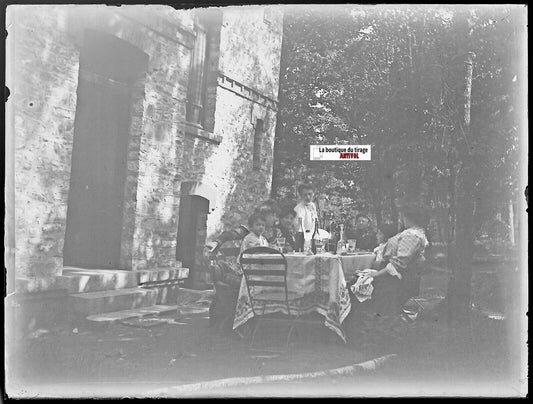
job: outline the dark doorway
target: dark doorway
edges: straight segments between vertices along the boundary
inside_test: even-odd
[[[207,222],[207,217],[209,209],[209,201],[202,197],[194,195],[188,195],[191,186],[189,182],[181,185],[181,192],[178,227],[176,255],[177,260],[181,261],[184,267],[189,268],[189,276],[184,285],[190,288],[204,282],[199,278],[202,272],[202,260],[203,249],[206,240]]]
[[[127,173],[128,144],[130,131],[131,107],[134,100],[134,85],[142,80],[147,68],[148,55],[126,42],[108,34],[87,30],[85,36],[84,45],[81,51],[72,161],[64,253],[64,265],[88,268],[119,268],[125,181]]]

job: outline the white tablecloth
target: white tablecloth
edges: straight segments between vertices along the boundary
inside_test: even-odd
[[[287,283],[288,291],[295,293],[300,297],[290,301],[289,306],[291,313],[300,315],[317,312],[325,317],[325,325],[334,331],[345,341],[344,331],[341,326],[351,307],[346,281],[352,278],[357,270],[369,268],[375,257],[373,253],[368,253],[342,256],[326,253],[308,256],[292,254],[286,254],[288,268],[287,275]],[[237,328],[253,317],[253,313],[244,277],[240,288],[233,328]],[[287,314],[285,302],[260,302],[256,301],[254,306],[256,313],[263,313],[283,312]],[[252,296],[261,293],[261,287],[254,286],[251,290]]]

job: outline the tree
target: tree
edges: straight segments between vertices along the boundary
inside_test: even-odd
[[[280,111],[276,138],[273,193],[278,197],[286,196],[295,182],[306,178],[315,180],[328,197],[343,196],[348,198],[359,208],[371,207],[379,224],[384,212],[395,217],[395,200],[407,193],[417,193],[420,186],[421,169],[425,172],[421,159],[427,146],[419,140],[432,130],[434,109],[439,107],[440,88],[432,84],[440,72],[434,68],[423,68],[436,63],[437,54],[429,52],[438,40],[445,23],[442,16],[422,9],[393,9],[382,7],[373,8],[346,6],[319,13],[299,10],[285,15],[285,25],[280,92]],[[308,144],[329,144],[348,143],[371,144],[373,148],[373,161],[361,163],[347,162],[309,162]]]
[[[493,7],[467,6],[347,6],[318,11],[300,8],[287,11],[285,19],[280,91],[280,108],[275,146],[273,196],[280,198],[295,194],[295,185],[308,178],[316,183],[330,208],[337,211],[350,203],[359,210],[371,210],[378,222],[396,217],[395,200],[410,197],[431,206],[438,231],[430,236],[438,241],[440,233],[449,246],[449,265],[453,272],[448,293],[451,314],[467,316],[470,308],[471,264],[475,231],[484,220],[518,194],[518,110],[515,97],[519,67],[515,61],[520,37],[516,27],[520,25],[520,9],[507,6]],[[372,162],[309,162],[309,144],[326,144],[371,144],[373,158]]]
[[[452,61],[452,76],[455,84],[454,95],[455,115],[450,155],[450,166],[453,171],[450,184],[454,200],[452,205],[450,215],[455,231],[455,242],[449,245],[448,257],[452,273],[448,290],[449,313],[454,317],[460,317],[467,316],[470,311],[470,299],[472,272],[471,266],[474,242],[473,231],[474,203],[475,174],[473,165],[470,123],[473,61],[475,56],[470,50],[470,26],[468,10],[454,14],[454,27],[456,36],[457,54]]]

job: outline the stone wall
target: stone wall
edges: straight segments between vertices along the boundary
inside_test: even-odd
[[[80,53],[85,28],[95,29],[115,36],[134,45],[149,56],[148,69],[143,82],[138,82],[132,113],[124,200],[120,266],[123,270],[175,266],[175,259],[181,182],[191,181],[215,191],[208,196],[212,210],[208,217],[207,237],[243,222],[258,202],[269,197],[272,177],[272,158],[282,32],[281,12],[273,12],[266,23],[262,7],[222,9],[221,26],[211,39],[207,95],[209,114],[204,129],[195,128],[185,122],[186,99],[190,59],[194,41],[194,11],[178,10],[165,6],[10,6],[8,10],[9,42],[8,71],[14,72],[7,78],[14,114],[12,132],[15,140],[15,210],[16,272],[18,277],[46,277],[61,273],[66,223]],[[252,169],[253,141],[257,119],[265,120],[260,169]]]
[[[269,198],[272,178],[272,159],[275,122],[275,111],[248,100],[226,89],[219,87],[217,94],[217,106],[215,118],[215,132],[223,138],[215,153],[203,162],[204,168],[203,182],[212,186],[217,192],[216,209],[211,212],[208,218],[208,237],[212,236],[225,228],[230,228],[246,221],[253,208],[258,202]],[[262,166],[260,170],[252,170],[252,158],[256,119],[263,119],[265,123],[265,132],[262,147]]]
[[[160,267],[175,267],[175,257],[179,195],[176,191],[176,175],[179,169],[183,137],[179,132],[179,123],[185,119],[185,105],[191,52],[194,43],[193,16],[190,11],[177,11],[167,6],[123,6],[115,12],[112,18],[95,18],[90,23],[96,28],[113,34],[131,43],[149,55],[149,64],[144,86],[144,96],[142,108],[133,116],[125,200],[121,263],[123,269],[138,269]]]
[[[198,136],[186,136],[182,158],[183,168],[180,172],[180,181],[195,181],[215,189],[216,200],[210,200],[210,206],[215,207],[208,216],[207,238],[211,238],[222,230],[245,222],[255,205],[271,195],[273,145],[276,121],[276,102],[278,92],[282,34],[282,12],[278,9],[273,11],[270,23],[264,21],[264,7],[229,7],[223,9],[221,26],[215,49],[211,54],[216,54],[215,77],[216,88],[208,87],[208,106],[214,102],[213,135],[221,140],[220,144]],[[261,170],[252,170],[253,141],[257,119],[263,119],[265,131],[261,149]]]
[[[6,77],[6,84],[10,88],[14,114],[14,126],[11,133],[15,135],[15,238],[16,242],[15,257],[18,276],[45,276],[55,274],[61,267],[68,197],[78,74],[79,47],[66,35],[68,13],[66,9],[35,6],[9,6],[8,11],[8,35],[9,41],[8,48],[13,52],[6,58],[12,73],[11,77]]]
[[[116,36],[134,45],[149,55],[150,59],[145,83],[140,83],[139,90],[142,94],[142,102],[134,105],[131,125],[128,161],[128,175],[125,191],[124,218],[121,267],[126,268],[156,266],[172,266],[175,260],[177,208],[174,190],[178,144],[177,123],[184,119],[186,91],[190,53],[194,39],[192,13],[161,6],[128,6],[119,8],[99,6],[10,6],[8,19],[13,22],[8,30],[14,54],[7,59],[14,74],[6,79],[11,90],[14,114],[15,154],[16,256],[17,276],[46,276],[60,273],[66,222],[80,51],[85,28],[96,29]],[[155,260],[150,248],[151,244],[159,249]]]
[[[216,154],[207,159],[204,180],[217,189],[217,209],[210,213],[208,220],[208,238],[226,228],[230,228],[246,221],[254,206],[259,202],[270,197],[272,177],[272,162],[277,110],[275,102],[278,94],[282,35],[282,13],[280,9],[273,9],[269,16],[271,21],[265,21],[264,17],[265,7],[228,7],[224,11],[220,33],[219,68],[219,83],[216,101],[214,133],[223,139]],[[257,119],[263,119],[265,132],[261,148],[261,170],[252,170],[253,141]]]
[[[221,32],[220,55],[220,70],[227,76],[257,90],[264,95],[276,99],[278,95],[282,33],[282,12],[280,8],[264,7],[230,7],[225,9]]]

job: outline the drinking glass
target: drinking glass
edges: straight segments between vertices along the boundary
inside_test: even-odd
[[[277,238],[277,245],[279,250],[282,251],[283,247],[284,247],[286,242],[286,238],[284,237],[281,237]]]
[[[324,253],[324,241],[321,239],[317,239],[316,238],[315,243],[317,249],[317,253],[320,254]]]
[[[311,247],[311,241],[310,239],[306,239],[304,242],[304,253],[307,254],[312,254]]]
[[[356,248],[356,240],[354,239],[349,239],[348,242],[348,248],[349,252],[355,252]]]

